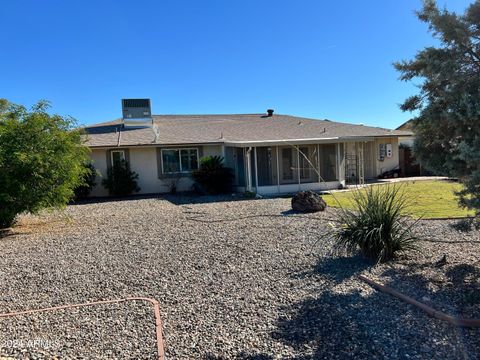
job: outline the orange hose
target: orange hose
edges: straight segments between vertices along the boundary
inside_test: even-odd
[[[406,302],[419,308],[431,316],[441,320],[446,321],[453,325],[463,327],[480,327],[480,319],[467,319],[455,317],[444,313],[433,308],[412,298],[401,293],[387,286],[379,284],[374,281],[369,279],[362,275],[359,275],[358,278],[371,286],[376,289],[380,291],[394,296]]]
[[[60,310],[81,307],[105,304],[119,303],[127,301],[146,301],[152,304],[154,308],[154,314],[155,318],[157,347],[158,360],[165,360],[164,346],[163,342],[162,331],[162,325],[160,315],[160,309],[159,304],[157,300],[151,298],[141,297],[130,297],[122,299],[107,300],[91,302],[76,304],[70,304],[52,307],[29,310],[7,313],[0,313],[0,318],[17,316],[22,315],[27,315],[35,313]]]

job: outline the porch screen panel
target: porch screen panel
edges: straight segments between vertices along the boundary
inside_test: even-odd
[[[320,145],[320,168],[321,176],[324,181],[333,181],[337,180],[336,169],[336,163],[337,153],[336,144],[328,144],[326,145]]]
[[[258,186],[266,186],[277,185],[277,180],[276,157],[276,149],[272,147],[256,147],[257,155],[258,184]]]
[[[244,149],[242,148],[235,148],[234,157],[234,164],[235,177],[236,185],[239,186],[245,186],[245,168],[246,164],[244,154]]]
[[[309,183],[318,182],[318,173],[317,175],[318,167],[318,150],[316,145],[308,145],[304,146],[299,146],[299,161],[300,183]]]
[[[229,147],[225,147],[225,166],[233,170],[234,178],[233,186],[244,186],[245,184],[244,163],[244,159],[243,155],[244,149],[242,148]]]
[[[284,147],[279,150],[280,151],[279,155],[280,159],[280,184],[287,184],[298,183],[297,153],[296,149],[292,147]]]

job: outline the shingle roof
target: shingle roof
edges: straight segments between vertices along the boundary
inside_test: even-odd
[[[91,147],[102,147],[148,145],[159,145],[217,143],[267,142],[296,140],[347,139],[354,137],[409,136],[411,132],[337,122],[326,120],[319,120],[276,114],[268,118],[263,114],[243,114],[239,115],[154,115],[153,120],[158,134],[157,139],[153,128],[133,128],[123,127],[121,119],[94,125],[85,128],[87,135],[87,145]]]
[[[396,128],[396,130],[411,131],[413,132],[413,129],[415,121],[414,119],[410,119]]]

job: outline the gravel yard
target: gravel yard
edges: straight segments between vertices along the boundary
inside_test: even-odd
[[[160,303],[167,359],[260,359],[369,358],[473,359],[480,357],[480,330],[455,328],[387,295],[377,292],[355,277],[361,273],[452,315],[480,318],[480,231],[457,226],[458,221],[422,221],[418,231],[430,241],[421,241],[419,251],[399,259],[396,263],[373,267],[359,258],[335,255],[326,234],[329,219],[335,217],[335,208],[318,214],[298,215],[289,212],[289,199],[269,199],[242,201],[208,201],[226,199],[192,198],[178,196],[80,204],[68,207],[65,215],[53,214],[40,217],[25,216],[18,227],[0,237],[0,313],[74,303],[139,296],[156,298]],[[0,319],[0,355],[28,358],[86,358],[156,359],[155,324],[151,306],[140,301]],[[41,339],[50,346],[12,346],[13,342],[24,344],[33,339]],[[438,268],[435,264],[446,253],[447,264]]]

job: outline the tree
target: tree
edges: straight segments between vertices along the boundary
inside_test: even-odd
[[[126,196],[136,192],[141,191],[137,184],[138,174],[131,170],[128,162],[124,160],[119,160],[114,163],[107,171],[107,178],[102,181],[103,186],[108,189],[111,195],[120,196]]]
[[[456,177],[464,184],[464,190],[458,193],[461,205],[480,211],[480,0],[476,1],[469,6],[463,15],[439,9],[434,0],[424,0],[422,10],[417,13],[418,18],[427,24],[434,37],[440,41],[437,47],[428,47],[418,52],[413,60],[399,62],[394,65],[401,74],[400,79],[404,81],[421,80],[419,93],[406,99],[400,108],[405,111],[415,111],[417,115],[413,120],[413,130],[415,134],[414,152],[416,157],[425,167],[433,172]]]
[[[43,100],[28,110],[23,106],[10,103],[3,98],[0,102],[0,228],[8,227],[14,224],[16,215],[23,212],[35,213],[44,208],[58,208],[66,205],[69,200],[73,197],[75,188],[82,184],[84,177],[88,170],[84,165],[88,158],[89,149],[82,145],[81,130],[75,129],[76,123],[74,119],[57,115],[50,115],[46,112],[49,107],[49,103]]]

